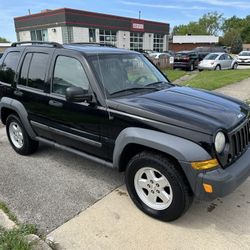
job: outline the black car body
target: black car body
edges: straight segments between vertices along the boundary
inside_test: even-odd
[[[249,107],[240,101],[217,94],[185,87],[175,86],[147,59],[142,54],[121,49],[97,46],[75,45],[61,45],[54,43],[37,44],[29,45],[15,44],[6,51],[0,62],[0,114],[2,122],[6,125],[7,135],[14,150],[20,154],[26,155],[34,152],[40,141],[85,157],[110,167],[116,168],[120,171],[126,171],[126,183],[130,196],[140,209],[151,216],[166,221],[174,220],[183,214],[191,203],[191,199],[193,195],[201,199],[212,199],[229,194],[250,175],[250,153],[249,144],[250,140]],[[163,180],[164,189],[160,189]]]
[[[197,53],[199,60],[200,61],[204,59],[208,54],[213,53],[226,53],[228,52],[226,48],[224,47],[216,46],[212,46],[210,47],[198,47],[193,50],[193,52]]]
[[[192,71],[197,68],[199,62],[199,58],[197,53],[192,51],[179,51],[181,52],[177,52],[174,56],[174,60],[173,69],[183,69]]]

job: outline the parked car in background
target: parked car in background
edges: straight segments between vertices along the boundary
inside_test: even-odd
[[[149,57],[153,59],[169,58],[172,56],[168,53],[155,52],[150,54],[149,53]]]
[[[198,69],[201,71],[205,69],[210,70],[216,70],[233,69],[237,69],[238,65],[237,60],[228,54],[226,53],[209,53],[199,64]]]
[[[177,52],[174,57],[174,60],[173,69],[183,69],[192,71],[196,69],[198,67],[199,59],[198,54],[193,51],[180,51],[182,52]]]
[[[171,50],[166,50],[168,51],[164,51],[162,52],[167,53],[171,55],[172,56],[176,55],[175,54],[175,52]]]
[[[250,51],[242,51],[236,58],[238,64],[250,64]]]
[[[193,50],[193,51],[198,54],[199,59],[200,61],[204,59],[208,54],[213,53],[226,53],[228,52],[226,47],[198,47]]]

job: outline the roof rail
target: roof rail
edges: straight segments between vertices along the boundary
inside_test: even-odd
[[[11,47],[18,47],[16,46],[25,44],[29,45],[49,45],[53,47],[59,48],[63,48],[63,45],[55,42],[51,42],[37,41],[25,41],[21,42],[15,42],[11,44]]]
[[[79,45],[94,46],[99,46],[108,47],[112,47],[116,48],[116,46],[112,44],[95,43],[93,42],[78,42],[74,43],[69,43],[64,45]]]

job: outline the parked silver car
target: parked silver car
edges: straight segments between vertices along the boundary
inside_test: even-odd
[[[250,51],[243,51],[235,58],[237,59],[237,63],[240,64],[250,64]]]
[[[237,69],[238,65],[237,60],[228,54],[226,53],[210,53],[199,63],[198,68],[201,71],[205,69],[210,70],[216,70],[233,69]]]

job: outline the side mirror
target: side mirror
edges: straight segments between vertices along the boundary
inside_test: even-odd
[[[92,95],[88,93],[89,92],[79,87],[70,87],[66,89],[66,100],[70,102],[85,102],[83,101],[91,102],[93,97]]]

